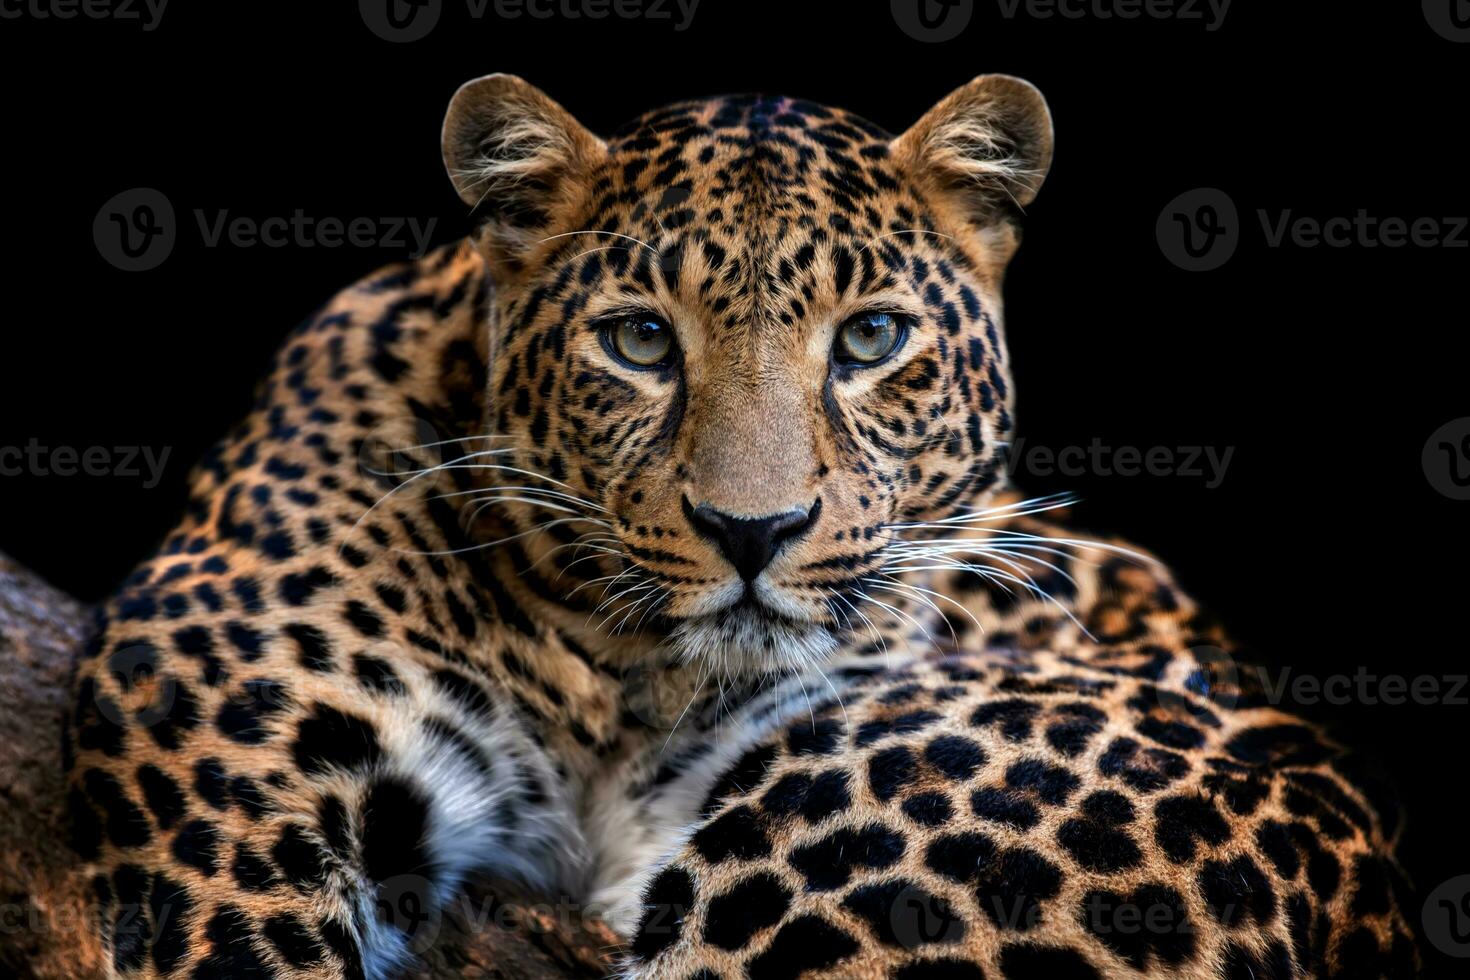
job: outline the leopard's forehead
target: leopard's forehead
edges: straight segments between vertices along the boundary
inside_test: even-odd
[[[776,146],[796,139],[841,149],[856,144],[887,144],[893,136],[880,127],[849,111],[787,96],[756,94],[740,94],[676,102],[647,112],[619,128],[610,136],[609,145],[616,150],[646,151],[669,141],[678,142],[694,135],[717,134],[726,146],[742,146],[765,142]]]
[[[676,103],[647,113],[621,128],[609,139],[609,166],[618,178],[602,186],[621,185],[628,203],[640,203],[642,192],[676,188],[725,205],[725,213],[739,221],[808,215],[820,207],[828,212],[823,223],[840,232],[874,197],[900,189],[890,168],[883,163],[889,157],[891,134],[853,113],[786,96],[737,95]]]

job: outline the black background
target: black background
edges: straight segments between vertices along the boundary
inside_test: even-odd
[[[253,216],[438,218],[433,244],[453,240],[468,227],[439,163],[438,126],[456,84],[487,71],[513,71],[545,89],[595,130],[607,131],[644,109],[681,97],[759,89],[841,105],[899,132],[948,91],[979,72],[1004,71],[1034,80],[1049,97],[1059,133],[1055,169],[1028,217],[1026,241],[1007,284],[1007,322],[1019,395],[1020,435],[1034,446],[1234,447],[1220,487],[1186,476],[1019,476],[1029,491],[1077,490],[1088,522],[1152,548],[1265,659],[1319,676],[1364,668],[1409,676],[1466,673],[1464,561],[1469,506],[1435,492],[1420,462],[1429,434],[1467,410],[1464,290],[1469,249],[1268,247],[1256,210],[1311,216],[1448,217],[1467,214],[1465,113],[1470,47],[1438,36],[1416,3],[1377,4],[1373,14],[1334,4],[1235,3],[1218,31],[1196,20],[1001,17],[997,0],[982,0],[957,40],[923,44],[899,30],[884,0],[825,4],[703,0],[687,31],[661,20],[474,19],[454,0],[426,40],[394,45],[371,34],[352,3],[231,5],[174,0],[153,32],[127,21],[0,20],[6,179],[0,237],[6,286],[0,445],[171,447],[169,466],[156,489],[126,477],[0,476],[0,548],[85,599],[100,598],[165,531],[182,502],[186,466],[248,408],[252,386],[286,332],[339,289],[406,249],[204,247],[193,210]],[[1388,756],[1412,814],[1405,860],[1422,891],[1470,870],[1463,807],[1468,707],[1352,704],[1328,711],[1361,746]],[[104,262],[93,242],[92,219],[113,194],[139,186],[161,189],[179,214],[179,245],[158,270],[127,274]],[[1226,190],[1242,213],[1240,251],[1217,272],[1183,272],[1161,254],[1154,223],[1170,199],[1197,186]]]

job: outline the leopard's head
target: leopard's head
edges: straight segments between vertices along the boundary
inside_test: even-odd
[[[999,447],[1012,431],[1011,390],[1001,314],[1001,278],[1018,242],[1017,215],[1033,198],[1051,162],[1051,122],[1044,100],[1030,84],[1007,76],[983,75],[952,93],[897,138],[847,112],[789,98],[746,96],[679,103],[646,115],[603,140],[543,93],[515,76],[494,75],[465,84],[450,105],[442,143],[451,178],[480,221],[478,240],[494,280],[489,425],[503,454],[501,526],[569,592],[581,591],[606,627],[654,629],[684,656],[714,658],[741,671],[781,669],[825,655],[842,632],[903,601],[891,588],[894,526],[943,520],[983,502],[1003,479]]]

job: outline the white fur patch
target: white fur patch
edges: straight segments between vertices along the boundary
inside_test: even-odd
[[[411,882],[412,894],[394,893],[394,882],[383,888],[360,874],[353,886],[364,969],[369,978],[393,976],[410,965],[433,935],[407,937],[397,928],[380,920],[378,901],[424,903],[423,918],[436,922],[471,874],[479,873],[516,881],[536,891],[568,893],[578,887],[588,865],[587,847],[567,793],[540,747],[530,739],[515,716],[502,706],[491,717],[470,716],[439,696],[431,694],[422,711],[397,711],[385,714],[378,729],[387,753],[373,776],[394,778],[416,787],[428,806],[426,839],[418,843],[427,851],[433,871],[422,886]],[[444,717],[472,742],[489,768],[488,773],[458,745],[428,731],[421,722],[424,717]],[[533,771],[547,799],[532,810],[523,802],[527,769]],[[505,806],[514,810],[513,826],[506,825]],[[415,909],[393,909],[398,913],[418,913]]]

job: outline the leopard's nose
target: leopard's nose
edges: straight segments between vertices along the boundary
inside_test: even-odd
[[[748,517],[734,515],[720,511],[707,504],[691,505],[687,498],[683,501],[685,514],[697,532],[715,543],[745,581],[754,581],[769,564],[784,545],[814,525],[821,511],[820,497],[809,509],[795,509],[768,516]]]

